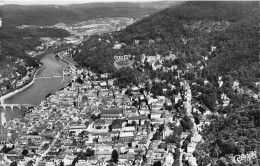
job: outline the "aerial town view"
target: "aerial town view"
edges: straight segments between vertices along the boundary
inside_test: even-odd
[[[260,166],[260,64],[259,25],[260,3],[256,1],[218,1],[124,0],[120,1],[90,0],[26,0],[0,1],[0,166]]]

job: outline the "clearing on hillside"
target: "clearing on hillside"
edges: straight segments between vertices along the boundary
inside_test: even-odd
[[[115,60],[114,65],[116,68],[118,70],[123,67],[128,67],[126,66],[132,67],[132,66],[134,62],[134,60]]]

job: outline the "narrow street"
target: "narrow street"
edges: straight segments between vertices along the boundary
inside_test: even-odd
[[[183,166],[182,158],[183,156],[183,149],[180,149],[180,154],[179,165],[182,166]]]
[[[185,83],[185,88],[186,92],[185,96],[186,100],[186,105],[187,115],[193,115],[191,114],[192,110],[192,106],[191,102],[192,96],[191,90],[189,85],[186,81]],[[179,148],[180,152],[179,165],[182,166],[183,166],[182,157],[183,159],[183,156],[184,152],[185,154],[184,149]],[[180,143],[180,145],[182,145],[184,140],[183,139]],[[191,119],[193,122],[195,126],[194,119],[194,118]]]
[[[37,158],[35,163],[34,166],[38,166],[38,165],[42,160],[42,158],[46,156],[52,147],[53,147],[60,136],[63,130],[62,130],[59,132],[58,133],[55,137],[55,138],[52,143],[49,147],[41,156]]]
[[[155,132],[154,130],[153,132],[151,131],[148,136],[146,146],[147,150],[148,149],[151,142],[151,140]]]

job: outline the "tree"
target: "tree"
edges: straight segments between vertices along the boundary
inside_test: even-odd
[[[36,151],[33,149],[30,151],[33,152],[35,155]]]
[[[197,158],[199,157],[199,152],[196,148],[193,152],[193,156]]]
[[[88,97],[84,95],[82,98],[82,103],[84,103],[88,101]]]
[[[99,118],[95,115],[93,114],[92,113],[91,118],[94,122],[97,118],[98,119]]]
[[[161,166],[162,165],[160,161],[156,161],[158,162],[154,162],[153,166]]]
[[[169,106],[165,106],[165,109],[169,111],[172,111],[173,110],[173,106],[171,105]]]
[[[111,123],[108,127],[110,133],[112,130],[112,125]]]
[[[47,149],[49,146],[49,144],[47,143],[45,143],[42,148],[45,149]]]
[[[191,141],[191,139],[193,135],[191,134],[189,134],[185,139],[189,141],[190,143]]]
[[[43,162],[40,162],[38,166],[46,166],[46,163],[42,161]]]
[[[29,160],[31,161],[27,162],[26,166],[33,166],[34,162],[35,161]]]
[[[190,118],[187,116],[185,116],[183,120],[180,121],[182,122],[180,122],[184,130],[191,130],[192,129],[194,125]]]
[[[90,123],[89,121],[86,121],[85,124],[86,127],[88,127]]]
[[[72,162],[72,166],[76,166],[75,165],[78,161],[78,157],[74,158],[74,160]]]
[[[167,137],[166,136],[166,141],[165,139],[166,143],[175,143],[180,142],[180,138],[174,131],[174,133],[170,135]]]
[[[160,82],[160,83],[153,82],[152,88],[151,89],[151,93],[155,94],[153,95],[156,96],[162,96],[163,94],[163,83]]]
[[[185,149],[186,149],[189,143],[188,139],[187,141],[186,139],[183,143],[182,147],[180,148]]]
[[[17,166],[17,162],[15,161],[14,161],[9,165],[12,166]]]
[[[190,71],[186,73],[186,76],[187,80],[191,80],[191,81],[195,79],[195,73],[191,71]]]
[[[231,105],[229,105],[227,106],[221,110],[217,112],[224,114],[225,114],[229,113],[232,109]]]
[[[159,129],[158,129],[160,133],[162,133],[164,129],[164,124],[160,124],[159,127]]]
[[[203,99],[203,103],[211,110],[214,111],[215,106],[216,104],[217,98],[217,94],[215,93],[206,93]]]
[[[160,140],[160,133],[157,131],[156,131],[153,136],[152,140]]]
[[[137,125],[136,121],[132,121],[131,125],[133,126],[137,126],[138,124]]]
[[[117,150],[113,150],[111,156],[112,162],[117,163],[118,161],[119,156]]]
[[[89,147],[86,152],[86,156],[89,157],[94,156],[94,150],[91,150]]]
[[[25,149],[22,151],[22,155],[25,156],[29,153],[27,149]]]
[[[174,132],[178,134],[180,136],[183,131],[183,127],[181,125],[179,126],[175,126],[174,128]]]

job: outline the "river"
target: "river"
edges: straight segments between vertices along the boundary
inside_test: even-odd
[[[68,84],[72,77],[70,76],[65,76],[64,79],[62,77],[58,77],[42,78],[35,79],[35,81],[31,86],[24,90],[5,100],[4,103],[7,104],[26,104],[39,105],[45,98],[48,94],[53,93],[54,93],[64,87]],[[49,53],[51,54],[47,54],[40,59],[40,61],[44,64],[42,68],[36,73],[35,78],[40,77],[44,74],[46,76],[51,76],[52,74],[57,75],[62,75],[62,68],[66,69],[65,70],[69,68],[69,65],[63,61],[55,58],[53,53]],[[15,107],[12,109],[8,106],[5,110],[4,108],[0,106],[0,125],[10,120],[19,116],[23,116],[27,110],[23,107],[21,108]]]
[[[39,105],[45,98],[48,94],[53,93],[59,90],[68,84],[71,79],[71,77],[69,76],[65,76],[64,79],[61,77],[41,78],[35,79],[35,80],[34,84],[23,91],[5,100],[4,104],[26,104]],[[69,68],[69,65],[63,61],[55,58],[53,57],[54,53],[50,53],[41,58],[40,60],[44,65],[36,74],[36,78],[40,77],[44,74],[46,76],[51,76],[54,72],[54,75],[62,75],[62,68],[66,69],[65,70]]]

